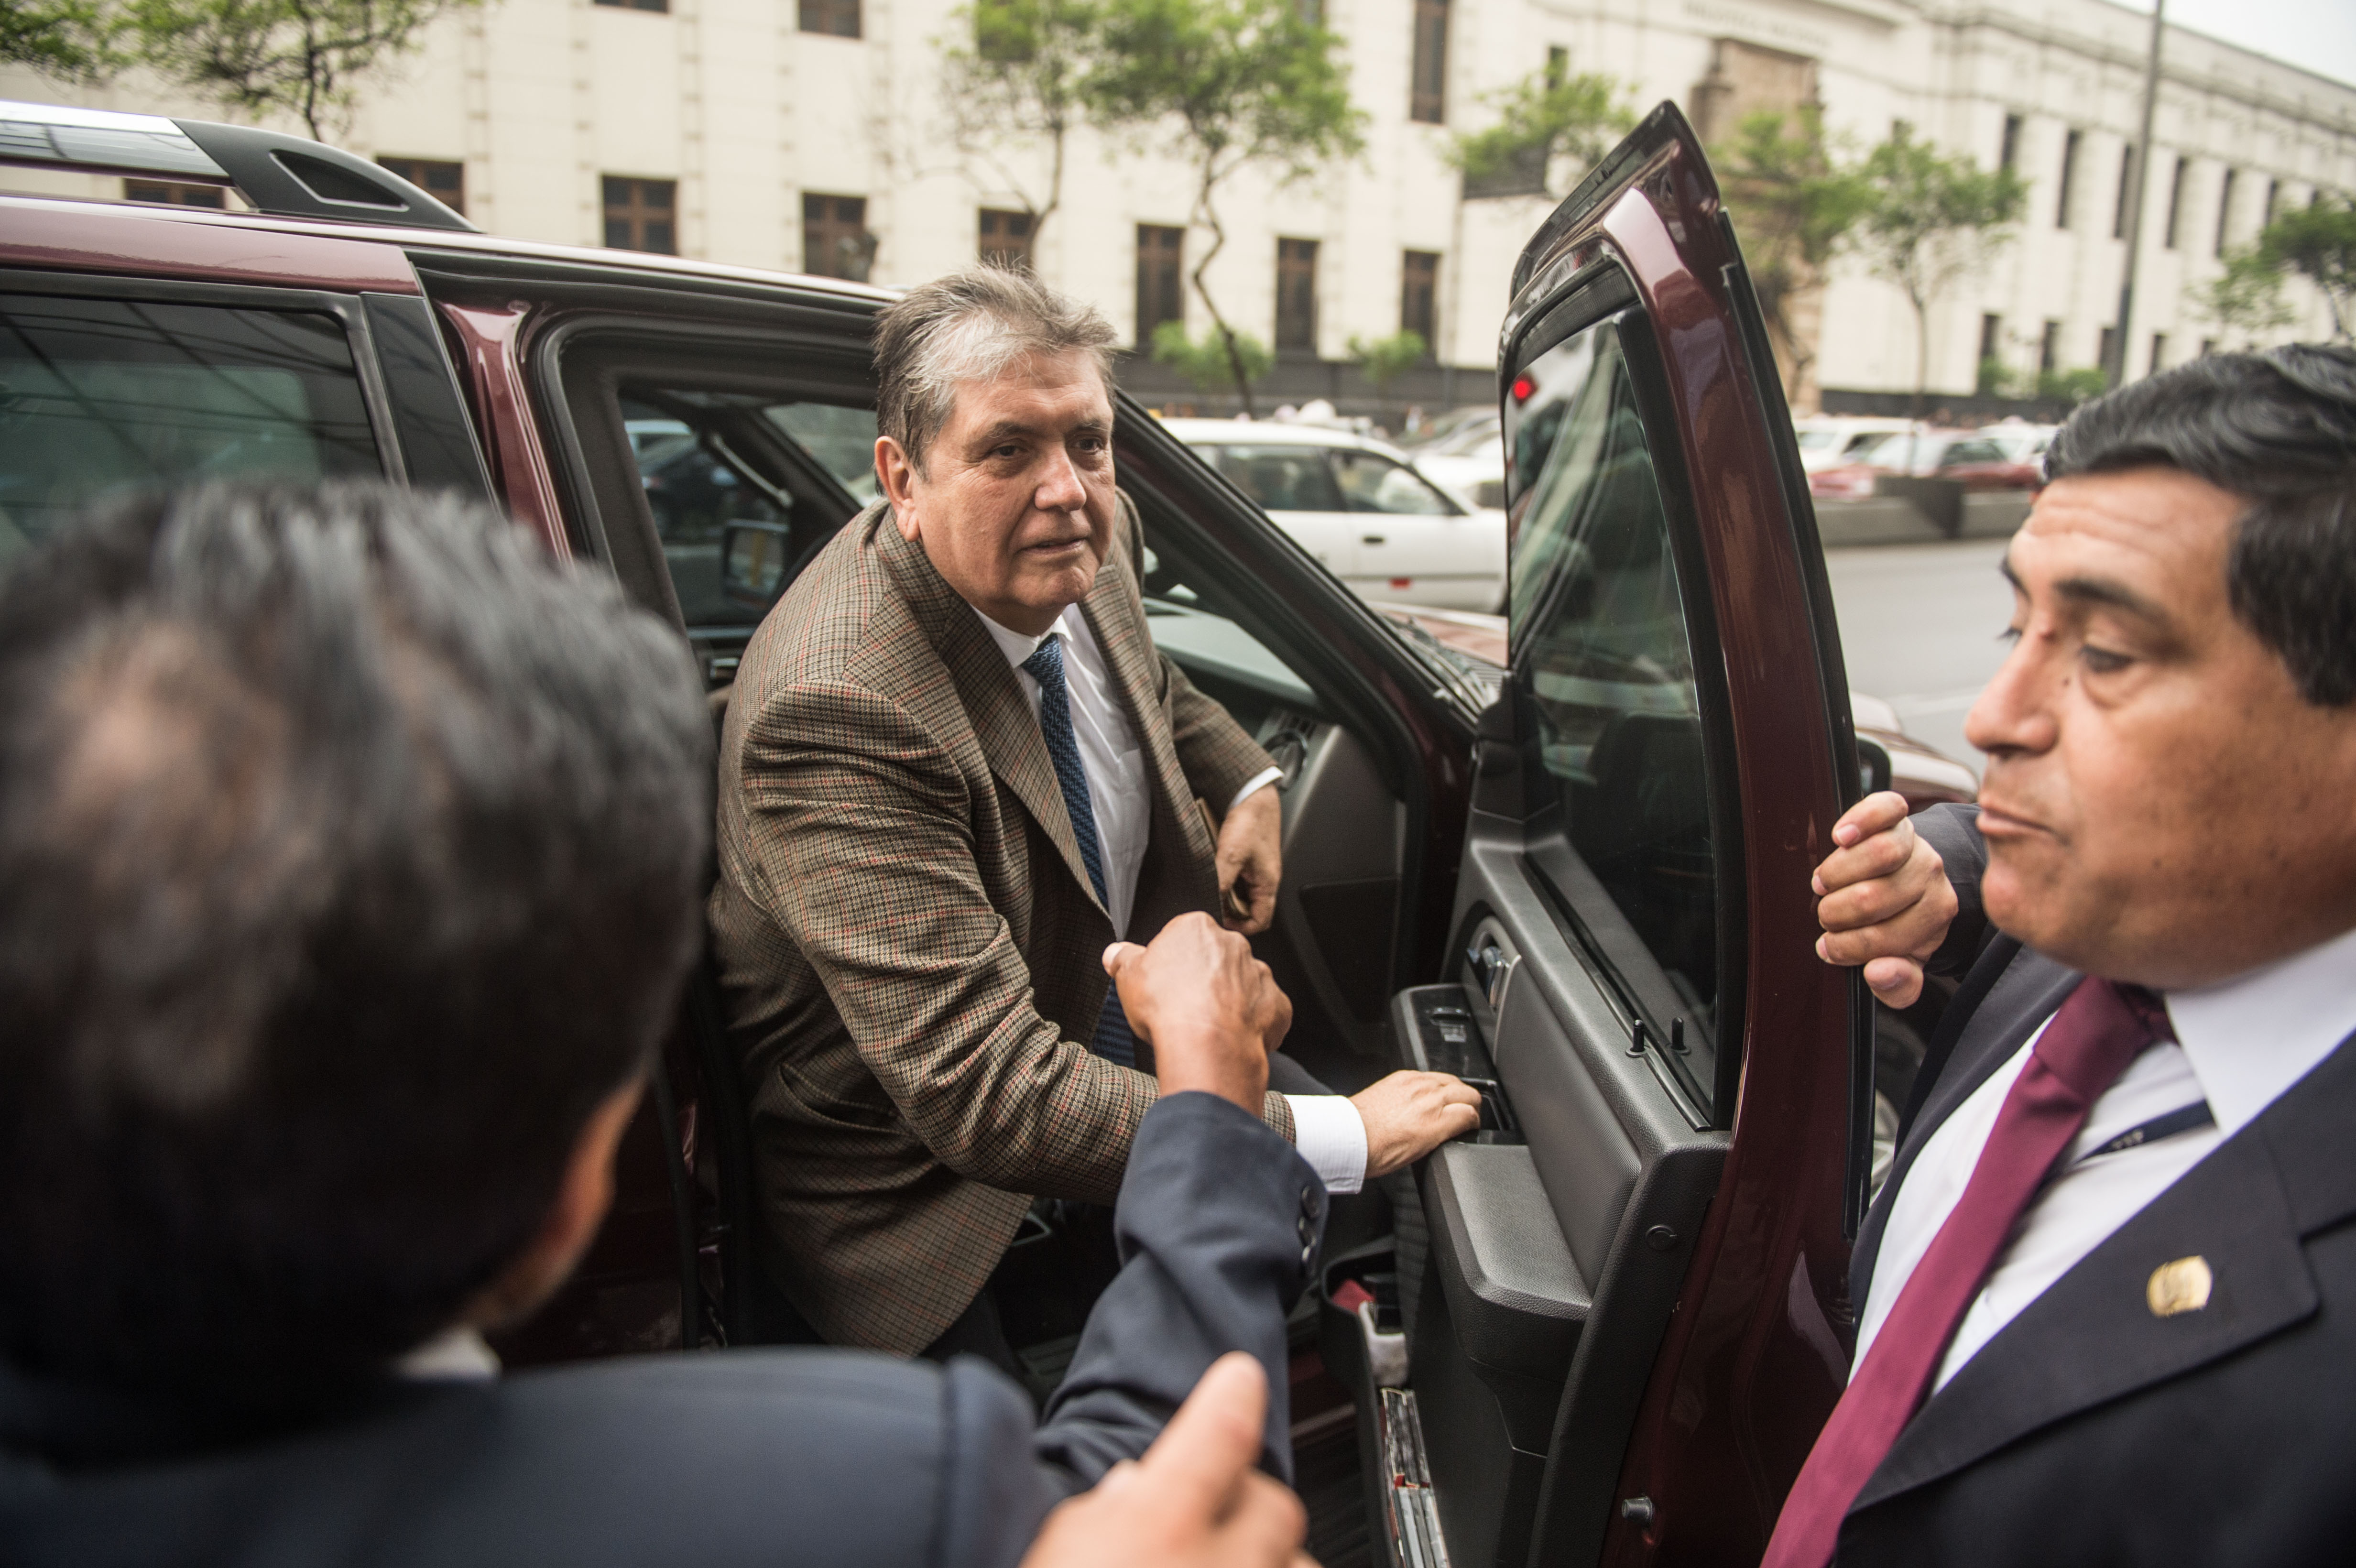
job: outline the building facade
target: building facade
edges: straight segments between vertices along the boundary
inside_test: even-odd
[[[1627,84],[1632,107],[1676,99],[1709,137],[1753,109],[1819,104],[1832,133],[1861,150],[1901,122],[1945,149],[2018,167],[2029,185],[2029,213],[1991,266],[1955,285],[1929,313],[1928,384],[1938,393],[1968,394],[1990,357],[2020,375],[2097,365],[2117,313],[2130,146],[2138,117],[2149,19],[2103,0],[1988,0],[1968,6],[1896,0],[1324,0],[1367,120],[1365,154],[1290,184],[1247,170],[1220,198],[1226,239],[1205,277],[1226,318],[1277,349],[1270,397],[1323,390],[1364,408],[1372,391],[1345,368],[1351,339],[1421,331],[1436,363],[1394,388],[1394,400],[1483,401],[1515,255],[1552,204],[1542,195],[1467,195],[1443,155],[1449,133],[1488,123],[1491,93],[1542,69],[1604,72]],[[981,253],[1026,257],[1048,280],[1096,302],[1133,343],[1173,316],[1200,332],[1209,320],[1189,281],[1213,239],[1193,218],[1191,174],[1167,144],[1074,133],[1060,208],[1041,227],[1049,159],[1038,145],[959,146],[945,94],[940,42],[960,27],[952,0],[492,0],[483,10],[449,18],[363,95],[342,143],[397,168],[493,231],[538,240],[668,251],[724,261],[914,283]],[[2126,352],[2131,376],[2181,361],[2227,336],[2200,315],[2195,293],[2275,210],[2356,185],[2356,88],[2174,28],[2169,31],[2147,185],[2143,280]],[[1804,317],[1817,352],[1809,382],[1849,397],[1912,389],[1917,372],[1912,309],[1895,290],[1837,262]],[[209,117],[219,111],[135,80],[75,91],[13,69],[0,71],[0,96]],[[84,177],[7,169],[0,181],[16,188],[113,197],[120,187]],[[2328,333],[2321,303],[2295,285],[2301,319],[2280,338]],[[144,187],[134,197],[203,199],[205,192]]]

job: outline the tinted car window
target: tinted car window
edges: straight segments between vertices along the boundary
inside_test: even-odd
[[[799,566],[846,519],[839,507],[798,497],[777,449],[830,475],[861,505],[877,494],[872,464],[876,421],[871,410],[801,401],[779,401],[664,387],[620,400],[624,423],[685,624],[692,636],[737,635],[757,624]]]
[[[863,506],[875,500],[882,493],[874,471],[874,446],[878,432],[875,414],[873,410],[811,402],[789,402],[774,405],[764,411],[768,418],[819,462]]]
[[[173,304],[0,294],[0,559],[56,531],[85,506],[112,492],[218,477],[269,475],[297,481],[384,473],[342,324],[328,315]]]
[[[1346,508],[1323,451],[1311,445],[1218,445],[1204,452],[1222,474],[1267,511],[1340,512]]]
[[[1539,756],[1558,796],[1569,838],[1657,966],[1657,975],[1631,977],[1631,989],[1688,1049],[1678,1062],[1707,1109],[1714,1072],[1713,1030],[1717,997],[1717,904],[1719,879],[1692,648],[1657,476],[1615,327],[1607,322],[1559,346],[1537,361],[1540,377],[1580,372],[1580,384],[1566,397],[1514,546],[1509,592],[1515,677],[1532,718]]]
[[[1328,452],[1340,490],[1350,511],[1390,514],[1435,516],[1454,515],[1459,510],[1417,474],[1383,455],[1356,449],[1336,448]]]

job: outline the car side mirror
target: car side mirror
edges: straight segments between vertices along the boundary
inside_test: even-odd
[[[765,611],[774,604],[787,585],[787,574],[793,559],[790,529],[786,525],[761,521],[732,521],[723,526],[721,548],[720,572],[723,594],[731,603]]]
[[[1878,741],[1860,735],[1855,740],[1858,763],[1861,795],[1888,790],[1891,787],[1893,775],[1892,761],[1887,749]]]

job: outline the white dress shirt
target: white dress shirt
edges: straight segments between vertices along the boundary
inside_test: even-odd
[[[977,617],[1008,660],[1036,716],[1040,699],[1038,682],[1021,667],[1047,636],[1060,637],[1072,722],[1098,828],[1108,912],[1116,933],[1127,933],[1151,829],[1151,797],[1146,759],[1120,702],[1115,680],[1078,605],[1074,604],[1040,637],[1014,632],[977,611]],[[1365,1124],[1345,1096],[1286,1095],[1294,1118],[1296,1147],[1333,1193],[1356,1192],[1363,1185],[1368,1152]],[[1281,776],[1271,767],[1246,783],[1233,798],[1228,809]]]
[[[2212,1150],[2249,1123],[2319,1064],[2356,1029],[2356,930],[2292,957],[2217,985],[2163,996],[2178,1041],[2148,1048],[2094,1104],[2083,1129],[2062,1157],[2062,1171],[2033,1200],[1965,1316],[1933,1380],[1934,1392],[2045,1290]],[[1959,1200],[2042,1027],[1962,1104],[1927,1140],[1893,1201],[1859,1326],[1854,1367],[1861,1364],[1905,1285]],[[2206,1099],[2216,1124],[2089,1159],[2085,1157],[2133,1127]]]

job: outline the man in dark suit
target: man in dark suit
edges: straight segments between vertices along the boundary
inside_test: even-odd
[[[732,1030],[744,1054],[769,1274],[827,1340],[907,1353],[973,1350],[1012,1364],[987,1284],[1037,1199],[1109,1202],[1156,1085],[1095,960],[1108,941],[1151,934],[1180,912],[1245,909],[1229,923],[1248,934],[1269,925],[1280,871],[1278,769],[1247,732],[1154,646],[1141,598],[1140,520],[1114,483],[1108,324],[1023,272],[980,266],[917,288],[878,316],[878,475],[885,495],[824,548],[754,635],[739,664],[720,752],[719,880],[710,914]],[[1399,1072],[1344,1100],[1280,1057],[1264,1115],[1340,1193],[1477,1125],[1477,1093],[1448,1075]]]
[[[1031,1563],[1286,1561],[1302,1534],[1287,1475],[1284,1315],[1315,1262],[1325,1199],[1312,1172],[1257,1114],[1290,1008],[1241,939],[1198,915],[1104,955],[1139,1032],[1156,1045],[1162,1097],[1140,1125],[1116,1220],[1125,1258],[1042,1423],[1016,1385],[973,1360],[935,1367],[831,1349],[651,1357],[501,1379],[479,1332],[527,1315],[569,1272],[608,1206],[614,1156],[697,944],[712,744],[700,687],[677,635],[489,512],[375,486],[208,490],[118,510],[16,564],[0,592],[0,1560],[11,1563],[1014,1563],[1047,1520]],[[1109,1474],[1104,1492],[1050,1509]]]
[[[2016,646],[1967,721],[1989,763],[1977,812],[1939,808],[1909,825],[1896,796],[1873,796],[1844,817],[1818,878],[1827,959],[1858,965],[1884,1000],[1912,1001],[1925,969],[1961,975],[1905,1113],[1895,1164],[1864,1226],[1852,1263],[1858,1344],[1849,1385],[1783,1509],[1769,1563],[2297,1563],[2347,1560],[2356,1526],[2356,1164],[2349,1156],[2356,1113],[2356,354],[2334,347],[2206,357],[2089,404],[2053,443],[2048,487],[2007,554]]]

